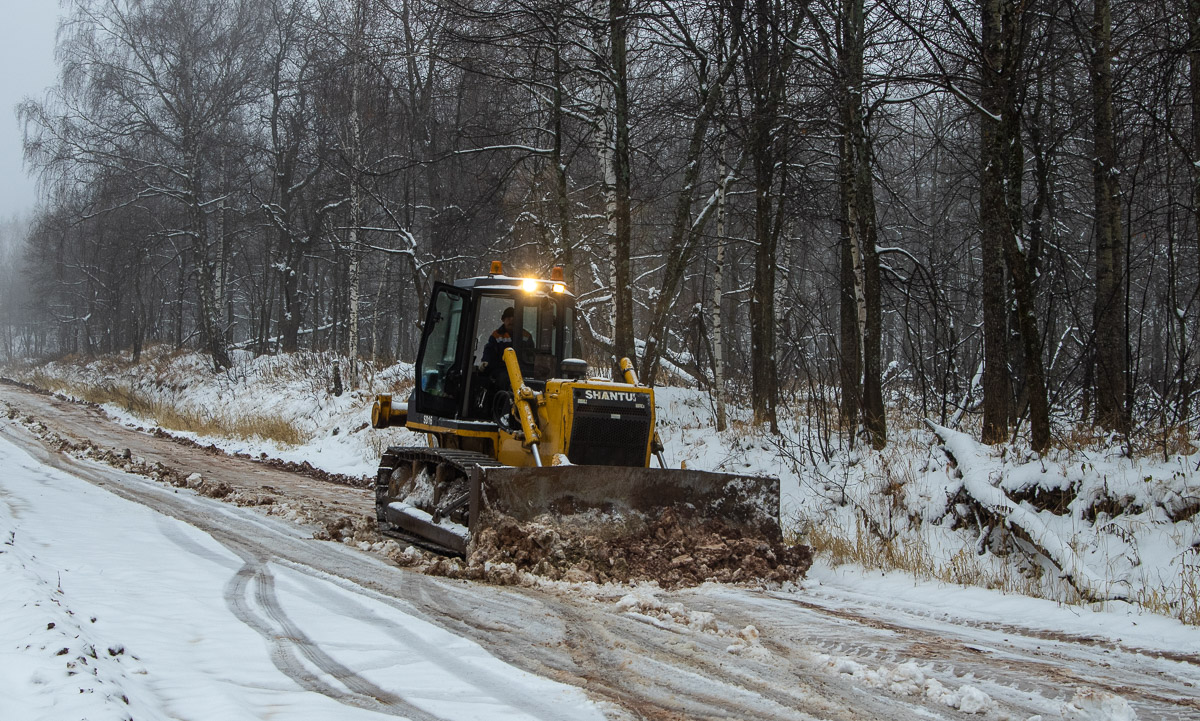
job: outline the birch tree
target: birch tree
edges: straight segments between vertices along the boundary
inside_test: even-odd
[[[841,0],[838,7],[837,79],[840,129],[838,189],[839,193],[840,251],[840,375],[842,394],[842,420],[854,431],[861,411],[863,424],[874,448],[886,446],[886,418],[882,395],[880,362],[882,323],[880,273],[870,135],[864,99],[864,57],[866,41],[866,14],[863,0]]]

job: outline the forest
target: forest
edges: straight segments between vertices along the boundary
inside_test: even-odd
[[[781,417],[805,416],[818,435],[883,447],[897,418],[966,426],[989,444],[1022,437],[1037,451],[1081,434],[1161,444],[1196,427],[1200,361],[1200,0],[163,0],[68,0],[58,36],[59,83],[19,106],[27,162],[40,182],[42,204],[0,285],[0,351],[12,358],[133,352],[155,342],[201,349],[220,372],[236,350],[264,354],[321,349],[372,362],[413,361],[432,283],[485,274],[495,259],[512,275],[542,275],[561,264],[577,301],[578,331],[593,370],[628,356],[648,384],[686,383],[710,390],[718,428],[726,426],[726,402],[752,407],[754,422],[777,431]]]

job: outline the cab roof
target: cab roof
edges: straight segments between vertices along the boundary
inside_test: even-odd
[[[495,290],[512,291],[523,291],[524,283],[528,280],[534,280],[538,285],[540,290],[552,294],[552,287],[556,284],[561,284],[563,282],[537,278],[525,278],[496,274],[455,280],[452,284],[456,287],[477,291]],[[570,298],[576,297],[568,289],[556,294]]]

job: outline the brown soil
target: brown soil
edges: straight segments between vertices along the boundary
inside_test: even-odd
[[[801,579],[813,561],[808,546],[789,546],[776,539],[730,526],[713,519],[694,519],[683,510],[669,509],[656,519],[642,524],[626,523],[619,533],[596,532],[595,524],[571,525],[568,520],[521,523],[507,516],[491,517],[472,542],[466,561],[438,557],[394,544],[387,555],[398,563],[435,575],[482,580],[499,584],[527,583],[526,573],[555,581],[609,583],[652,581],[667,589],[694,586],[705,582],[740,583],[781,583]]]

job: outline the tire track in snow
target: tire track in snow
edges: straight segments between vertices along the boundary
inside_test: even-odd
[[[179,495],[148,480],[141,489],[123,482],[102,468],[58,453],[52,453],[20,427],[7,422],[0,427],[5,436],[33,453],[35,460],[87,481],[126,500],[141,504],[200,529],[240,558],[242,563],[225,588],[226,604],[238,619],[264,637],[272,650],[271,657],[277,668],[307,690],[327,696],[342,703],[418,721],[443,721],[440,717],[430,714],[355,674],[314,644],[280,609],[272,587],[273,578],[267,581],[269,591],[260,594],[262,608],[279,626],[274,626],[261,618],[249,601],[248,588],[252,581],[259,585],[271,575],[265,565],[266,556],[260,556],[232,532],[219,527],[196,514],[197,507],[195,498]],[[174,543],[215,562],[224,563],[208,550],[179,534],[168,535]],[[301,660],[301,655],[322,672],[343,684],[348,691],[336,689],[316,674]]]
[[[383,631],[396,640],[400,647],[414,652],[417,657],[426,660],[511,708],[518,709],[540,721],[567,721],[563,709],[529,696],[516,693],[512,687],[511,682],[475,665],[469,669],[469,678],[463,672],[464,666],[454,654],[425,641],[406,629],[389,622],[363,605],[343,595],[334,594],[323,580],[314,578],[303,569],[286,564],[301,574],[300,580],[313,595],[324,600],[329,606],[338,608],[339,612]],[[400,603],[384,597],[378,600],[403,612]]]
[[[819,718],[828,721],[847,721],[863,719],[943,718],[948,709],[893,696],[863,693],[861,688],[835,683],[841,676],[823,668],[798,644],[755,661],[728,652],[730,638],[702,632],[685,632],[657,627],[633,616],[611,612],[606,623],[591,622],[575,608],[564,604],[559,607],[571,632],[568,642],[585,654],[597,648],[610,649],[611,656],[593,664],[601,675],[621,693],[637,687],[643,697],[659,698],[666,709],[683,707],[687,719],[748,718],[762,719]],[[660,667],[657,672],[645,673],[648,664]],[[637,708],[637,697],[623,699]],[[617,669],[625,671],[625,677],[617,676]]]
[[[846,655],[872,664],[914,662],[944,666],[942,670],[931,672],[939,679],[955,685],[958,677],[970,678],[973,685],[993,684],[1000,689],[1015,689],[1053,703],[1069,700],[1073,691],[1084,687],[1103,690],[1128,700],[1143,718],[1190,720],[1196,718],[1200,704],[1188,679],[1178,673],[1180,662],[1169,659],[1150,668],[1139,650],[1111,649],[1104,644],[1048,639],[1009,626],[997,631],[959,621],[938,621],[910,614],[895,608],[882,609],[894,614],[886,620],[871,614],[772,592],[751,592],[753,596],[740,603],[730,593],[721,596],[721,614],[779,625],[775,634],[787,640],[788,634],[800,634],[806,643],[832,654]],[[997,702],[1014,702],[1019,695],[1004,693]],[[787,609],[802,609],[803,616],[796,616]],[[1193,668],[1197,660],[1190,657],[1186,664]],[[1022,709],[1031,713],[1047,713],[1043,710]],[[945,628],[923,627],[928,622]]]
[[[267,565],[269,557],[253,550],[236,540],[214,536],[219,542],[242,559],[244,564],[232,577],[225,590],[226,603],[237,618],[263,637],[272,649],[271,657],[276,667],[306,689],[326,696],[345,704],[407,718],[413,721],[441,721],[440,717],[425,711],[357,674],[328,654],[288,617],[279,604],[274,585],[274,577]],[[335,679],[350,692],[340,691],[312,672],[300,657],[307,660],[322,673]],[[249,587],[252,583],[256,589],[252,597],[270,620],[265,620],[256,613],[250,601]]]
[[[238,619],[264,637],[270,646],[272,660],[276,667],[306,689],[355,706],[376,710],[379,704],[356,703],[356,697],[325,682],[311,670],[314,665],[359,695],[386,702],[389,693],[367,681],[365,687],[350,679],[350,670],[335,661],[344,673],[329,671],[323,662],[310,658],[312,666],[306,665],[296,652],[299,647],[285,642],[303,638],[314,648],[318,648],[283,612],[274,591],[275,577],[266,564],[278,563],[295,572],[310,593],[323,599],[341,614],[383,630],[402,646],[512,708],[519,709],[538,721],[564,721],[563,710],[529,696],[516,695],[505,680],[476,667],[471,669],[469,678],[455,656],[424,641],[348,597],[333,593],[327,584],[335,583],[350,595],[364,594],[403,613],[411,614],[413,609],[401,600],[375,592],[300,563],[274,557],[249,545],[241,538],[229,532],[214,529],[200,530],[237,557],[231,558],[203,545],[164,515],[158,519],[159,532],[182,550],[234,572],[225,591],[228,606]],[[407,704],[400,714],[415,719],[437,719],[390,693],[393,698]],[[275,623],[267,623],[249,601],[253,585],[253,598]],[[263,531],[275,530],[261,525]]]
[[[1186,682],[1181,678],[1164,678],[1165,673],[1138,669],[1138,679],[1128,679],[1129,668],[1142,666],[1138,656],[1155,657],[1195,667],[1200,665],[1200,659],[1182,654],[1161,654],[1120,646],[1096,638],[1039,633],[1008,626],[989,628],[983,624],[953,623],[961,629],[978,629],[1008,640],[1015,638],[1033,643],[1014,644],[1011,650],[995,652],[980,647],[982,641],[948,642],[946,636],[911,625],[903,625],[866,617],[849,610],[828,608],[799,599],[775,597],[780,600],[848,620],[895,633],[907,643],[907,647],[894,652],[898,656],[912,656],[970,667],[975,674],[987,674],[987,669],[1011,671],[1032,678],[1051,678],[1062,682],[1096,687],[1116,694],[1200,711],[1200,700],[1179,686]],[[1077,657],[1081,647],[1088,653],[1110,656],[1090,665],[1095,675],[1084,676],[1065,662],[1069,660],[1066,656]],[[986,666],[979,663],[981,656],[992,656]],[[1113,679],[1102,676],[1099,668],[1113,674]],[[1047,642],[1045,646],[1035,645],[1038,640]],[[1045,658],[1033,658],[1034,653]],[[1128,661],[1117,661],[1126,656]]]
[[[951,621],[942,619],[935,613],[909,607],[885,605],[878,605],[871,608],[923,619],[931,623],[950,624],[960,628],[972,628],[1002,634],[1013,634],[1026,638],[1043,640],[1048,642],[1093,647],[1102,651],[1130,653],[1192,665],[1200,669],[1200,656],[1161,649],[1142,648],[1099,637],[990,621],[956,619]],[[847,599],[824,593],[806,591],[809,600],[802,602],[803,606],[823,613],[842,617],[852,621],[880,628],[892,628],[886,622],[876,620],[852,610],[857,604],[847,603]],[[802,603],[793,597],[776,592],[766,592],[766,596],[790,603]]]

